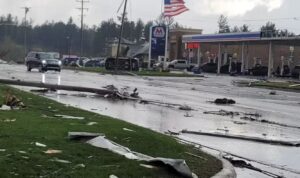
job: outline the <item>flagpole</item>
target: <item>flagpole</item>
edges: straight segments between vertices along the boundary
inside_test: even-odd
[[[151,67],[151,63],[152,53],[151,55],[152,51],[152,36],[153,26],[150,27],[149,43],[149,48],[148,63],[148,67],[149,71]]]
[[[166,63],[168,56],[168,43],[169,31],[169,27],[166,23],[166,32],[165,47],[165,56],[163,66],[164,71],[166,67]]]

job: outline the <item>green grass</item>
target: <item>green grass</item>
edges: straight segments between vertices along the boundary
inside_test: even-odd
[[[292,86],[292,85],[296,85],[300,83],[290,82],[275,82],[263,81],[261,82],[255,82],[251,83],[251,87],[256,87],[272,89],[278,89],[292,91],[299,91],[300,93],[300,85],[296,86]]]
[[[145,76],[162,77],[199,77],[195,75],[177,73],[163,72],[157,71],[141,70],[143,71],[133,72],[129,72],[135,75],[141,76]],[[65,67],[65,69],[72,70],[81,71],[90,72],[106,74],[110,74],[115,75],[116,73],[113,71],[108,71],[104,68],[88,67],[79,68],[69,67]],[[120,72],[116,75],[129,75],[128,72]]]
[[[86,177],[90,178],[97,177],[108,177],[112,174],[122,178],[127,177],[178,177],[165,169],[149,169],[141,167],[138,161],[130,160],[106,150],[91,146],[82,142],[71,141],[66,138],[69,131],[78,131],[104,133],[108,139],[127,147],[134,151],[149,155],[155,157],[164,157],[180,159],[185,159],[192,171],[202,178],[207,178],[212,176],[216,173],[221,170],[221,162],[211,156],[197,150],[190,146],[180,144],[172,138],[138,126],[119,120],[70,107],[64,105],[48,99],[15,89],[6,86],[0,85],[0,102],[7,91],[10,91],[24,102],[27,107],[26,109],[9,111],[0,111],[0,149],[6,149],[6,151],[0,153],[0,178],[13,177],[17,175],[20,177],[37,177],[41,176],[52,177]],[[57,114],[85,117],[85,120],[69,120],[57,118],[46,118],[42,116],[46,116],[52,117]],[[62,150],[63,154],[49,155],[44,153],[48,148]],[[72,164],[65,164],[52,161],[55,158],[67,160]],[[184,152],[189,152],[204,157],[207,161],[189,155]],[[47,148],[36,147],[33,143],[39,142],[47,145]],[[97,122],[97,125],[87,126],[87,122]],[[123,131],[123,128],[131,129],[137,132],[129,132]],[[3,122],[7,120],[16,119],[16,122]],[[84,168],[76,166],[80,164],[85,164]],[[19,151],[25,151],[25,154],[20,153]]]

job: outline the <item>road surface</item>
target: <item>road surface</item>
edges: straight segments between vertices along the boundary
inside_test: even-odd
[[[300,93],[277,91],[277,95],[270,95],[270,90],[253,88],[239,87],[233,85],[231,81],[238,80],[249,80],[244,78],[224,76],[208,75],[204,78],[166,78],[121,76],[103,75],[95,73],[77,72],[64,69],[61,73],[49,72],[42,74],[35,71],[31,72],[27,72],[25,66],[13,65],[0,65],[0,78],[5,79],[14,79],[43,82],[55,84],[73,85],[80,86],[100,88],[109,85],[113,85],[120,89],[124,88],[130,92],[137,88],[142,98],[177,104],[185,104],[193,108],[193,111],[182,111],[175,107],[169,107],[153,105],[146,105],[133,102],[123,101],[113,101],[100,98],[92,94],[84,94],[78,95],[78,93],[60,91],[46,94],[44,96],[63,103],[120,119],[161,132],[165,132],[169,130],[176,132],[186,129],[193,131],[218,132],[272,139],[296,141],[300,141],[300,129],[287,127],[265,123],[246,121],[240,119],[241,115],[233,117],[229,116],[209,115],[203,113],[207,111],[217,111],[222,110],[246,113],[257,113],[263,116],[259,118],[292,126],[296,126],[300,127]],[[252,162],[252,164],[262,169],[287,177],[300,177],[300,148],[266,144],[247,141],[236,140],[206,136],[202,136],[183,134],[182,138],[225,151],[263,163],[271,164],[274,166],[266,166]],[[236,169],[239,177],[245,178],[256,177],[261,178],[270,177],[263,174],[245,169]],[[225,98],[235,99],[237,103],[235,105],[225,106],[216,105],[210,102],[218,98]],[[273,167],[277,167],[288,170],[286,171]],[[21,87],[26,90],[30,88]]]

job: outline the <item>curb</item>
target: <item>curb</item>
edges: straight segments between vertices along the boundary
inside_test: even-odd
[[[211,178],[236,178],[237,176],[234,168],[232,164],[226,160],[218,156],[217,156],[210,154],[210,155],[214,156],[222,162],[223,168],[221,171]]]

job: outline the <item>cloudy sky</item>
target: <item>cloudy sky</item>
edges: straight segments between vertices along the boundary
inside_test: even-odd
[[[187,27],[198,28],[204,29],[204,33],[213,33],[217,31],[217,20],[220,14],[225,14],[228,18],[231,26],[237,25],[248,24],[252,31],[256,31],[261,26],[268,21],[276,22],[277,27],[281,29],[288,29],[300,35],[300,14],[299,10],[300,4],[300,0],[185,0],[190,11],[187,12],[175,18],[179,23]],[[47,20],[64,21],[66,22],[69,17],[73,17],[76,23],[79,23],[80,18],[78,8],[81,5],[75,1],[77,0],[0,0],[0,9],[1,15],[9,13],[22,18],[24,13],[21,8],[25,6],[32,7],[29,16],[35,24],[41,24]],[[118,14],[117,11],[122,0],[91,0],[85,6],[90,9],[86,12],[85,21],[87,25],[99,25],[101,21],[111,18],[116,18]],[[145,21],[156,19],[161,12],[162,0],[128,0],[128,11],[130,20],[134,20],[141,18]]]

